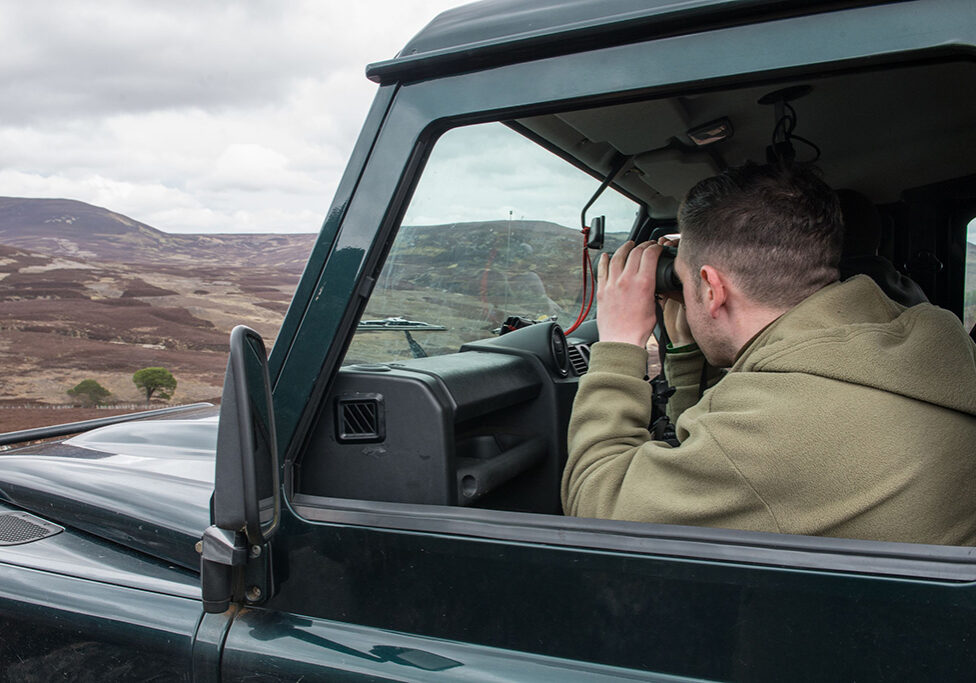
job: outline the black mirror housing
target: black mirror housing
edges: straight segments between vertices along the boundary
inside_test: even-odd
[[[245,532],[249,545],[262,545],[268,541],[277,527],[280,515],[280,497],[276,437],[266,350],[260,335],[249,327],[236,326],[231,333],[230,352],[221,403],[216,454],[213,523],[221,529]]]

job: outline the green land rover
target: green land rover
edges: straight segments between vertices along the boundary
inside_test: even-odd
[[[370,65],[366,75],[381,85],[268,359],[261,340],[245,328],[235,330],[222,404],[92,427],[86,424],[2,436],[7,445],[42,436],[71,436],[0,453],[0,680],[372,681],[385,680],[972,680],[976,674],[976,549],[572,518],[561,515],[559,491],[571,405],[596,332],[581,230],[594,251],[623,241],[674,229],[676,205],[692,184],[729,166],[776,157],[816,162],[828,184],[867,196],[883,227],[880,253],[970,329],[976,321],[976,237],[976,69],[976,5],[971,0],[857,1],[827,0],[487,0],[442,13],[391,60]],[[515,215],[510,207],[528,190],[545,197],[538,215]]]

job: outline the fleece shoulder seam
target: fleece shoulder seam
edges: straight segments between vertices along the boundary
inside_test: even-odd
[[[751,371],[761,371],[769,365],[787,356],[819,346],[826,346],[846,343],[855,338],[869,334],[897,338],[902,336],[901,332],[890,330],[884,330],[876,328],[870,328],[849,332],[842,336],[822,336],[802,342],[793,343],[785,348],[766,357],[755,361],[752,366]]]

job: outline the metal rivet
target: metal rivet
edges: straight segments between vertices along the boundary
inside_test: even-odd
[[[261,589],[256,586],[250,586],[246,591],[245,595],[246,599],[250,602],[256,602],[260,600],[263,594]]]
[[[195,550],[198,554],[202,554],[203,550],[203,544],[202,540],[195,542]]]
[[[250,558],[256,558],[260,556],[262,551],[261,547],[258,545],[252,545],[250,549]]]

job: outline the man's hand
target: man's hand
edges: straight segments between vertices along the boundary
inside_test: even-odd
[[[597,271],[598,278],[597,301],[597,322],[601,341],[613,341],[633,344],[644,348],[656,323],[654,297],[656,269],[661,250],[658,244],[647,242],[635,246],[632,241],[627,241],[610,259],[606,253],[601,255]]]
[[[690,344],[695,342],[688,324],[684,304],[677,298],[668,296],[662,303],[663,321],[668,334],[668,338],[672,346],[678,347]]]

